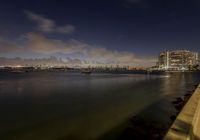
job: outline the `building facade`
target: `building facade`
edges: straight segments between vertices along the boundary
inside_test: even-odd
[[[194,66],[198,64],[198,54],[197,52],[193,52],[186,50],[178,50],[174,51],[167,51],[160,53],[158,60],[158,69],[161,70],[167,70],[180,71],[184,71],[189,70]]]

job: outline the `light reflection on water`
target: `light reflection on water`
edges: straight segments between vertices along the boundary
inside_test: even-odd
[[[37,73],[29,73],[16,75],[1,73],[0,76],[0,108],[1,112],[0,119],[0,137],[4,139],[21,140],[33,139],[42,140],[46,139],[50,140],[79,139],[96,139],[102,135],[110,131],[132,116],[142,112],[149,117],[154,118],[161,118],[162,121],[167,120],[166,115],[174,111],[170,102],[171,100],[184,94],[189,90],[192,90],[194,84],[199,83],[198,74],[173,74],[169,76],[130,75],[101,74],[83,75],[78,73],[54,72],[39,72]],[[160,113],[155,113],[155,111],[160,111]],[[160,106],[159,109],[154,106]]]

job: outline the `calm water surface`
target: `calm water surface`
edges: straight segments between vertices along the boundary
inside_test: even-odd
[[[172,74],[168,76],[160,76],[117,74],[101,74],[83,75],[78,73],[56,72],[33,72],[35,73],[16,74],[4,73],[0,73],[0,139],[3,140],[91,140],[98,139],[119,127],[131,117],[138,114],[142,115],[147,119],[153,119],[167,125],[170,121],[169,116],[175,112],[175,110],[170,101],[174,100],[175,98],[190,92],[194,89],[194,85],[200,83],[200,75],[192,73],[182,74]]]

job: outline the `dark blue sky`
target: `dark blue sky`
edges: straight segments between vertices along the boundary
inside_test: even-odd
[[[74,39],[95,46],[101,46],[111,51],[116,51],[120,52],[124,51],[133,53],[137,55],[148,56],[156,56],[160,51],[178,49],[187,49],[200,52],[200,4],[200,0],[32,0],[1,0],[0,5],[0,37],[13,42],[16,44],[24,43],[18,38],[30,32],[42,32],[43,35],[49,39],[63,40]],[[72,25],[74,28],[73,32],[68,34],[61,34],[57,31],[45,32],[38,30],[36,25],[37,21],[33,22],[34,19],[27,18],[27,11],[44,18],[49,19],[55,22],[55,26]]]

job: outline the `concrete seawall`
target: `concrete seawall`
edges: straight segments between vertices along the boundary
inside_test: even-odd
[[[183,108],[170,128],[164,138],[164,140],[200,140],[200,84]]]

